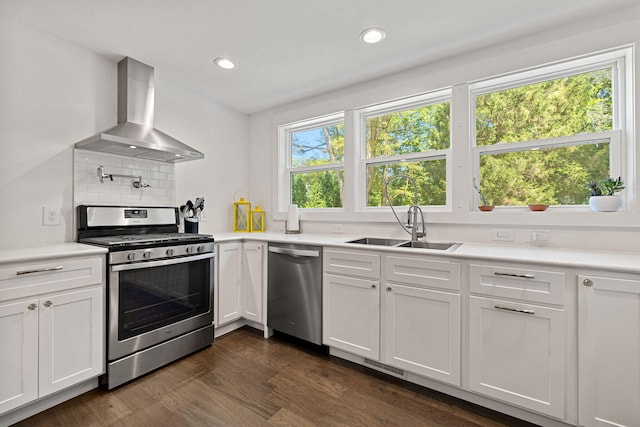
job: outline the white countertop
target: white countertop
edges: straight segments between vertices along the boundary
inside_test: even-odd
[[[629,273],[640,273],[640,252],[602,251],[530,246],[520,246],[497,244],[463,243],[459,246],[447,251],[410,248],[401,248],[372,245],[365,245],[345,243],[347,241],[365,236],[300,234],[268,233],[223,233],[213,235],[217,243],[232,241],[248,240],[338,246],[346,249],[357,250],[382,250],[395,253],[422,255],[443,256],[450,258],[475,259],[489,261],[518,262],[537,263],[552,266],[582,268]]]
[[[433,250],[344,243],[363,236],[309,234],[288,234],[271,232],[263,233],[246,233],[219,233],[214,235],[216,243],[220,243],[246,240],[251,241],[306,244],[339,247],[352,250],[377,251],[386,251],[390,253],[438,256],[451,258],[472,259],[491,261],[536,263],[550,266],[582,268],[640,274],[640,252],[601,251],[529,246],[512,246],[500,244],[463,243],[452,250]],[[100,247],[76,243],[61,243],[57,244],[44,244],[12,249],[0,248],[0,265],[11,263],[71,257],[78,257],[105,254],[108,250]]]
[[[17,248],[0,248],[0,265],[12,263],[40,261],[41,260],[66,258],[71,257],[80,257],[106,254],[108,250],[100,247],[76,243],[59,243],[55,244],[43,244],[28,246]]]

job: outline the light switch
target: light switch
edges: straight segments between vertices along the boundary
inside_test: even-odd
[[[544,231],[531,231],[531,242],[536,243],[542,244],[543,243],[548,243],[550,234],[550,232],[546,230],[542,230]]]

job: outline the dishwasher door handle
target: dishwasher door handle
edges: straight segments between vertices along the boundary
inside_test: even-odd
[[[316,258],[320,256],[320,252],[313,250],[306,250],[294,249],[278,247],[269,247],[268,250],[269,252],[287,255],[294,257],[311,257]]]

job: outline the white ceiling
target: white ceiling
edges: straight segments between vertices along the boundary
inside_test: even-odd
[[[570,34],[571,28],[597,27],[608,22],[640,17],[640,1],[636,0],[0,0],[1,15],[116,61],[128,55],[154,67],[157,77],[202,94],[239,111],[249,114],[359,82],[535,33],[557,31]],[[358,38],[362,30],[373,26],[385,28],[389,36],[379,45],[366,45]],[[228,56],[238,63],[238,67],[231,71],[219,69],[211,63],[217,56]]]

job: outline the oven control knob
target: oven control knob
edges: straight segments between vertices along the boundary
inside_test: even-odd
[[[193,251],[194,247],[190,246],[187,246],[186,249],[186,253],[190,254],[194,252]]]
[[[152,255],[152,252],[150,251],[145,251],[143,254],[143,258],[148,259],[150,259]]]
[[[197,251],[198,253],[202,253],[204,250],[204,246],[200,245],[197,246]]]
[[[170,248],[166,250],[166,255],[169,256],[173,256],[175,252],[175,249],[174,248]]]
[[[129,254],[128,252],[127,259],[130,261],[134,261],[136,258],[136,253],[134,252],[130,252]]]

